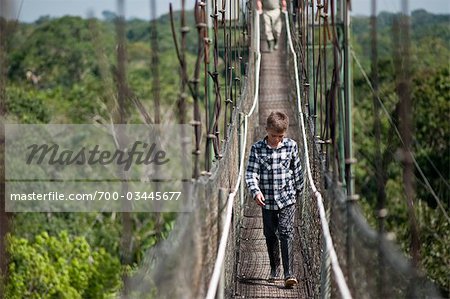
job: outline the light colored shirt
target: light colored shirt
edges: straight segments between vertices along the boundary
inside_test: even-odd
[[[281,9],[280,0],[260,0],[262,1],[263,9],[266,10]]]

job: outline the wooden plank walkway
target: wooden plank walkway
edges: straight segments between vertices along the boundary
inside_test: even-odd
[[[270,265],[262,229],[262,223],[261,208],[254,203],[252,199],[248,198],[244,211],[244,216],[240,232],[239,241],[240,245],[237,269],[237,287],[234,298],[307,298],[307,293],[304,281],[305,276],[302,256],[301,256],[298,232],[295,228],[294,246],[295,250],[294,257],[294,272],[300,284],[291,289],[284,288],[284,280],[281,278],[272,283],[267,282],[270,271]],[[287,135],[295,140],[299,137],[298,126],[294,113],[295,109],[289,101],[289,76],[286,65],[287,54],[284,45],[285,41],[284,33],[281,37],[279,50],[269,53],[267,49],[266,40],[261,41],[262,54],[260,84],[259,119],[259,132],[257,140],[265,136],[265,121],[272,110],[279,110],[285,112],[290,118],[290,127]],[[296,217],[295,225],[297,228],[299,222]]]

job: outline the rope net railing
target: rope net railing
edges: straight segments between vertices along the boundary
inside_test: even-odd
[[[298,70],[298,59],[291,36],[290,25],[287,13],[284,14],[288,40],[288,47],[290,50],[290,64],[294,67],[290,70],[295,74],[291,78],[292,80],[291,85],[296,87],[292,89],[296,92],[291,96],[296,100],[295,103],[297,110],[298,121],[300,125],[300,143],[303,150],[303,167],[305,175],[306,186],[302,198],[300,210],[300,219],[304,219],[308,216],[313,215],[320,220],[311,231],[317,232],[316,238],[323,237],[322,244],[323,257],[314,256],[314,253],[309,250],[305,251],[304,255],[317,263],[314,265],[308,264],[309,268],[313,271],[312,286],[318,286],[318,267],[320,258],[325,263],[330,263],[340,293],[343,298],[352,298],[339,263],[331,236],[322,195],[320,191],[322,186],[316,187],[316,181],[321,182],[321,178],[317,176],[313,177],[310,159],[310,152],[314,152],[314,144],[308,141],[306,126],[303,114],[302,99],[306,98],[301,96],[300,83],[300,78]],[[311,209],[306,214],[304,208],[308,206],[304,203],[315,199],[316,205],[309,205],[310,208],[313,207],[317,212]],[[328,269],[326,269],[327,264],[321,264],[324,271],[324,276],[328,281],[329,277]],[[305,232],[303,228],[306,224],[303,220],[300,226],[300,231]],[[310,240],[305,243],[310,245],[313,240]],[[321,281],[324,288],[328,287]],[[313,247],[309,246],[306,248],[310,249]]]
[[[193,181],[185,192],[189,194],[189,213],[180,213],[168,238],[162,241],[148,252],[139,271],[133,275],[128,283],[132,298],[213,298],[217,296],[233,297],[235,286],[235,261],[238,253],[237,244],[244,192],[239,181],[245,156],[246,140],[253,140],[253,129],[257,121],[256,113],[252,115],[247,111],[254,111],[255,93],[258,89],[255,71],[260,60],[258,55],[259,39],[255,38],[254,31],[259,31],[259,17],[251,12],[252,4],[248,1],[210,1],[210,17],[213,25],[210,29],[211,39],[207,34],[207,11],[205,2],[197,2],[196,9],[201,13],[196,17],[200,48],[199,53],[211,51],[214,59],[212,70],[205,71],[205,76],[211,76],[213,83],[213,99],[206,100],[216,103],[205,108],[210,114],[205,118],[211,121],[206,128],[207,136],[212,142],[206,141],[206,163],[202,164],[200,158],[196,161]],[[198,156],[202,142],[199,137],[201,130],[196,132],[196,148],[193,155]],[[233,13],[236,19],[224,21],[217,16]],[[219,56],[221,61],[225,63],[224,72],[218,72]],[[200,85],[198,72],[191,82]],[[220,101],[225,102],[225,111],[220,112]],[[220,141],[217,137],[219,133],[226,138]],[[181,65],[185,67],[183,60],[179,55]],[[198,122],[193,121],[194,128],[198,127]],[[182,70],[182,77],[187,77],[186,72]],[[208,50],[209,45],[214,45],[214,49]],[[238,71],[241,67],[245,68],[244,72]],[[200,112],[194,110],[194,117]],[[205,171],[199,171],[203,166]],[[194,89],[200,86],[193,85]]]
[[[303,153],[303,169],[310,169],[305,184],[305,191],[299,205],[299,235],[306,276],[304,280],[310,298],[346,298],[413,297],[436,296],[434,288],[427,280],[419,276],[406,259],[385,236],[380,236],[368,226],[352,197],[346,195],[338,173],[340,157],[337,148],[337,123],[343,119],[338,87],[341,83],[343,68],[341,48],[338,44],[338,25],[334,22],[321,26],[307,25],[318,12],[309,10],[310,6],[301,3],[296,9],[296,23],[291,17],[286,24],[293,42],[290,46],[296,55],[289,55],[287,63],[290,70],[292,105],[298,107],[297,116],[304,133],[296,137],[300,147],[309,151]],[[258,123],[257,109],[260,54],[259,49],[259,15],[252,13],[252,6],[250,1],[242,5],[246,32],[250,38],[245,77],[240,78],[240,96],[229,116],[230,121],[224,132],[226,139],[215,154],[217,160],[209,167],[206,163],[206,174],[195,181],[190,191],[192,212],[180,215],[169,238],[150,252],[146,258],[147,267],[132,277],[131,289],[135,289],[138,297],[144,294],[152,294],[158,298],[232,298],[236,289],[236,262],[239,252],[238,238],[244,192],[241,180],[248,142],[253,140],[253,132]],[[315,35],[314,30],[323,30],[322,37],[330,38],[331,48],[322,43],[317,48],[323,47],[322,58],[312,55],[316,49],[308,45],[313,40],[302,37]],[[334,11],[336,3],[332,1],[327,3]],[[334,57],[324,64],[326,54]],[[218,76],[213,82],[220,81]],[[216,151],[215,144],[210,145]],[[213,144],[215,139],[210,135]]]
[[[125,278],[126,298],[233,298],[236,282],[235,262],[239,253],[238,235],[245,193],[241,178],[249,142],[253,141],[255,129],[258,125],[257,105],[260,55],[259,50],[259,15],[254,13],[254,0],[210,0],[196,2],[194,9],[195,30],[190,32],[185,18],[184,3],[180,17],[180,35],[177,37],[173,16],[171,21],[181,80],[177,104],[179,123],[190,123],[193,127],[194,155],[193,180],[187,183],[184,192],[190,198],[184,203],[192,212],[178,213],[174,226],[166,240],[162,240],[145,254],[140,268]],[[352,162],[351,155],[339,154],[339,146],[346,147],[348,132],[338,132],[339,123],[350,125],[343,112],[350,107],[342,99],[346,82],[346,53],[343,46],[344,19],[348,18],[347,1],[330,0],[326,1],[293,1],[286,17],[292,43],[289,47],[295,55],[289,55],[287,62],[290,73],[291,100],[303,132],[296,139],[303,150],[303,169],[308,169],[308,177],[305,181],[305,191],[298,205],[300,242],[306,276],[304,280],[309,298],[437,298],[434,286],[418,273],[385,235],[380,235],[368,226],[357,205],[349,194],[351,173],[341,174],[348,171]],[[197,56],[192,77],[187,73],[186,38],[187,33],[197,35]],[[124,31],[122,22],[120,26],[119,58],[118,81],[125,81]],[[152,68],[157,69],[156,23],[153,23],[152,40]],[[119,85],[119,102],[124,102],[131,97],[124,82]],[[133,104],[138,107],[148,123],[153,122],[143,109],[139,99],[133,97]],[[155,106],[154,124],[160,122],[159,101]],[[192,97],[192,117],[187,117],[188,99]],[[159,91],[154,89],[154,99],[159,99]],[[124,238],[122,245],[127,248],[129,239]],[[154,79],[157,87],[159,76],[156,71]]]
[[[349,64],[348,57],[349,51],[344,42],[349,19],[347,1],[298,1],[296,6],[291,6],[288,21],[295,51],[299,61],[296,70],[293,55],[290,56],[288,66],[292,74],[297,71],[299,75],[299,96],[293,88],[291,99],[300,97],[302,106],[298,108],[299,118],[304,117],[307,134],[305,140],[299,139],[299,147],[309,148],[309,162],[317,189],[321,192],[325,209],[328,217],[333,245],[347,285],[353,298],[439,298],[434,285],[414,268],[405,255],[401,253],[388,234],[380,234],[368,225],[356,201],[357,197],[350,192],[351,182],[346,172],[353,161],[346,151],[349,136],[344,126],[352,123],[346,116],[346,109],[352,105],[344,100],[350,91],[345,91]],[[311,191],[311,183],[305,180],[305,192],[299,207],[301,248],[308,276],[306,280],[312,298],[344,298],[341,284],[334,275],[329,252],[324,242],[317,204]],[[292,75],[291,87],[296,85],[295,79]]]

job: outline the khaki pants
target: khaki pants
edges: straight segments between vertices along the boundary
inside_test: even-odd
[[[272,10],[264,10],[263,12],[264,28],[265,34],[267,41],[271,41],[275,39],[277,39],[278,41],[281,31],[282,27],[281,10],[279,9],[276,9]]]

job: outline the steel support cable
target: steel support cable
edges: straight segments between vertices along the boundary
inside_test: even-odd
[[[244,132],[243,145],[241,149],[241,159],[239,165],[239,174],[234,189],[229,195],[227,201],[226,216],[215,263],[213,273],[208,288],[206,299],[214,299],[216,294],[217,289],[225,257],[226,245],[228,241],[229,232],[231,228],[232,213],[233,207],[233,203],[241,182],[245,158],[245,151],[247,143],[247,136],[248,130],[247,119],[254,113],[259,97],[259,78],[261,57],[260,48],[260,15],[255,10],[255,28],[254,32],[256,35],[256,48],[255,52],[256,56],[255,75],[255,86],[253,104],[250,110],[247,114],[244,114]]]
[[[438,205],[448,222],[450,223],[450,218],[442,204],[442,203],[429,182],[418,163],[415,157],[414,153],[411,152],[411,156],[413,160],[414,164],[416,168],[419,172],[427,187],[430,192],[435,199]],[[401,142],[403,145],[403,140],[401,137],[400,133],[383,102],[379,96],[377,96],[377,100],[378,100],[381,106],[383,111],[386,115],[390,123],[393,127]],[[354,51],[351,51],[352,55],[367,83],[372,93],[375,92],[371,82],[369,78],[355,54]]]
[[[289,47],[294,59],[295,79],[296,83],[297,103],[299,111],[303,140],[305,148],[305,159],[309,182],[313,193],[317,200],[323,233],[328,251],[329,249],[332,268],[335,275],[337,284],[342,297],[344,299],[352,297],[341,268],[333,244],[324,206],[322,196],[316,187],[313,179],[309,161],[308,146],[302,108],[300,100],[300,91],[298,71],[297,59],[292,42],[289,25],[288,14],[284,12]]]

